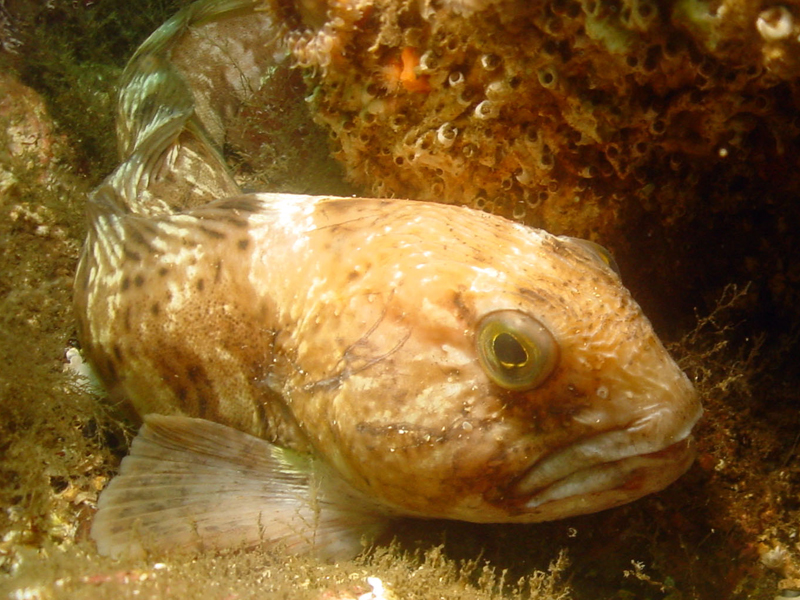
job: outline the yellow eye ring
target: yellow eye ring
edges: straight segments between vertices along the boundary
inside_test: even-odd
[[[516,391],[532,389],[542,384],[553,371],[558,361],[559,355],[558,345],[550,332],[537,320],[522,312],[511,310],[503,310],[490,313],[483,317],[478,326],[476,340],[479,360],[484,370],[493,382],[503,388]]]

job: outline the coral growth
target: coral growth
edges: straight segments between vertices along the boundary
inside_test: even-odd
[[[327,22],[319,30],[298,28],[289,37],[300,66],[318,67],[314,103],[317,119],[330,127],[351,178],[377,195],[399,195],[458,203],[486,202],[497,212],[562,232],[607,234],[631,193],[643,197],[680,170],[688,179],[725,153],[731,165],[747,160],[754,149],[746,137],[758,128],[787,144],[792,132],[782,131],[781,114],[773,112],[773,90],[781,79],[799,72],[789,64],[798,38],[790,11],[779,6],[759,13],[750,2],[728,2],[714,11],[703,2],[657,3],[646,0],[462,3],[456,14],[431,2],[417,9],[401,3],[378,0],[367,2],[330,2]],[[444,125],[458,132],[452,144],[442,146],[435,133]],[[400,85],[385,85],[387,70],[398,69],[398,56],[403,55]],[[673,193],[673,216],[685,210]],[[613,210],[600,210],[601,199]]]
[[[329,128],[336,156],[345,164],[349,178],[371,195],[426,199],[474,206],[559,233],[563,232],[602,241],[623,257],[623,270],[648,286],[654,297],[671,294],[684,311],[702,300],[689,292],[704,280],[693,267],[698,244],[714,248],[727,241],[739,249],[754,235],[773,236],[774,230],[748,231],[739,226],[695,242],[716,214],[757,222],[752,214],[783,203],[800,185],[795,156],[800,151],[796,77],[800,74],[797,3],[764,8],[761,3],[743,0],[709,3],[698,0],[551,0],[543,3],[512,0],[404,3],[392,0],[318,1],[301,13],[284,8],[289,28],[286,41],[308,77],[315,119]],[[727,263],[716,257],[709,264],[739,279],[762,277],[736,249]],[[783,306],[791,306],[798,297],[765,283],[764,293]],[[387,86],[387,71],[409,73],[412,62],[398,56],[413,56],[413,78]],[[770,260],[790,249],[783,245],[772,250]]]

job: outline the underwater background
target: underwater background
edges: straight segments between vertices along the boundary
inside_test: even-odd
[[[229,134],[226,156],[245,186],[276,191],[405,196],[468,204],[557,232],[586,237],[610,247],[634,296],[701,393],[707,414],[696,429],[699,458],[687,474],[660,494],[603,513],[537,525],[488,525],[405,521],[396,526],[381,546],[354,561],[333,565],[256,550],[118,562],[99,557],[87,535],[98,494],[116,470],[135,429],[67,370],[75,342],[71,284],[85,231],[85,196],[118,164],[114,127],[116,81],[138,44],[186,2],[100,0],[2,1],[0,11],[0,590],[11,598],[204,597],[395,598],[787,598],[800,588],[800,390],[800,309],[798,60],[800,3],[665,1],[442,2],[425,5],[451,14],[435,31],[408,2],[371,1],[373,24],[349,18],[345,2],[334,3],[330,20],[324,2],[306,2],[306,15],[278,1],[297,68],[276,70]],[[351,49],[346,62],[326,60],[331,38]],[[447,117],[459,102],[473,103],[471,117]],[[480,89],[492,102],[484,106],[463,91]],[[365,95],[396,100],[361,106]],[[448,123],[460,134],[451,144]],[[389,592],[366,579],[377,576]]]

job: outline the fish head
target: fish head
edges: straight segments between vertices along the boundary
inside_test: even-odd
[[[336,302],[337,314],[321,318],[318,306],[311,354],[320,356],[340,344],[334,375],[304,383],[312,408],[299,418],[312,430],[318,448],[349,481],[395,511],[406,514],[480,522],[535,522],[600,511],[664,488],[687,470],[694,458],[692,430],[702,411],[695,389],[656,336],[651,325],[620,280],[606,252],[590,242],[552,235],[500,219],[437,205],[413,208],[427,213],[414,231],[414,218],[396,207],[378,242],[364,237],[340,255],[337,266],[346,274],[336,286],[347,298]],[[347,328],[360,332],[342,342],[341,326],[350,319]],[[429,232],[439,224],[446,235],[438,238]],[[333,333],[325,329],[326,322],[338,325]],[[348,288],[347,279],[360,287]]]

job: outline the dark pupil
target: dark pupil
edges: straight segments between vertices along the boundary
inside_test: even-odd
[[[528,359],[528,354],[517,338],[508,333],[501,333],[494,338],[493,345],[494,352],[497,359],[503,367],[509,369],[524,366]]]

